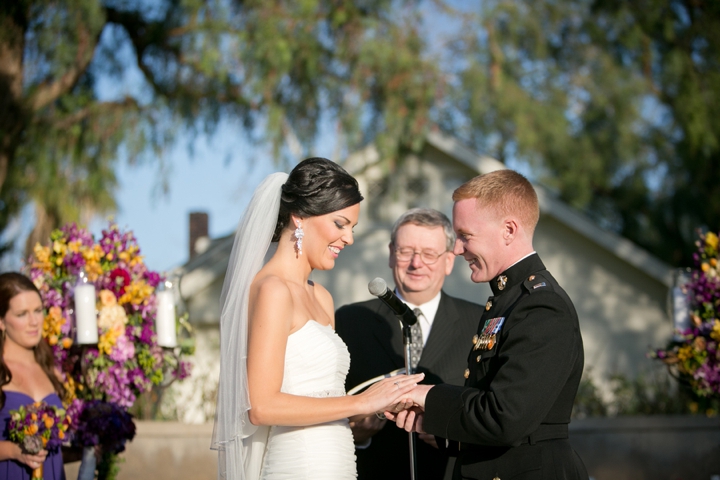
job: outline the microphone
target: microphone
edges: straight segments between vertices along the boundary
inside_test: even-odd
[[[382,278],[377,277],[368,284],[369,292],[383,301],[401,321],[406,326],[412,326],[417,322],[417,318],[412,310],[395,295],[387,286],[386,282]]]

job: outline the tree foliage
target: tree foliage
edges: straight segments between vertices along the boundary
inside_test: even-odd
[[[712,112],[720,107],[719,51],[720,45],[720,3],[690,0],[624,2],[617,0],[536,1],[496,0],[483,2],[483,9],[468,22],[452,48],[460,61],[454,66],[457,87],[444,123],[476,147],[505,161],[528,165],[538,179],[556,191],[562,199],[591,213],[602,226],[623,234],[670,263],[689,265],[694,228],[720,226],[720,122],[714,121]]]
[[[55,224],[114,208],[115,169],[120,150],[131,159],[147,157],[163,162],[162,149],[182,133],[211,132],[221,119],[237,119],[250,139],[272,145],[274,161],[306,153],[322,123],[334,126],[346,151],[376,141],[389,165],[407,149],[419,149],[427,129],[436,125],[512,166],[525,168],[569,203],[590,213],[602,226],[624,235],[671,264],[688,265],[695,228],[720,226],[720,125],[712,113],[720,108],[720,3],[706,0],[535,0],[487,0],[471,6],[450,0],[74,0],[18,0],[0,5],[0,232],[21,206],[33,201],[39,220],[29,245]],[[428,16],[428,4],[443,15]]]
[[[121,147],[131,159],[160,156],[160,152],[181,132],[212,131],[220,119],[238,118],[251,139],[273,145],[274,161],[282,160],[287,139],[305,149],[314,141],[321,119],[335,126],[349,149],[375,139],[388,156],[421,140],[440,79],[436,64],[422,55],[426,47],[414,1],[224,0],[18,0],[0,5],[0,227],[0,231],[23,204],[35,203],[37,225],[29,240],[29,246],[59,223],[114,208],[115,168]]]

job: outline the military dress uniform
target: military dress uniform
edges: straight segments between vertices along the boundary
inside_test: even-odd
[[[486,480],[535,479],[589,479],[583,463],[569,445],[567,430],[574,400],[582,374],[584,358],[577,314],[569,297],[545,268],[538,255],[533,253],[511,267],[491,281],[492,296],[488,299],[477,333],[466,341],[470,352],[463,387],[444,384],[433,387],[427,394],[423,430],[440,437],[437,443],[458,454],[453,478]]]

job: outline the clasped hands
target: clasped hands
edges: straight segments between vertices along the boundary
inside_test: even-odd
[[[422,425],[424,414],[425,402],[428,391],[432,388],[432,385],[426,385],[418,384],[411,390],[405,394],[403,400],[395,404],[388,407],[383,413],[386,418],[395,422],[398,427],[409,432],[415,432],[421,434],[425,434]]]

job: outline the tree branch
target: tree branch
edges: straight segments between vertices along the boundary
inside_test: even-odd
[[[65,117],[52,121],[48,121],[41,117],[35,119],[34,124],[49,123],[54,129],[63,130],[93,115],[100,113],[105,114],[113,111],[132,110],[130,109],[141,110],[136,100],[130,97],[125,97],[124,101],[116,102],[104,102],[92,105],[78,110]]]
[[[94,51],[97,44],[97,39],[93,40],[89,31],[83,22],[79,19],[78,24],[78,41],[77,50],[74,62],[65,73],[60,78],[53,82],[43,82],[29,98],[27,104],[32,111],[36,112],[53,102],[62,95],[72,89],[86,70],[94,55]]]

